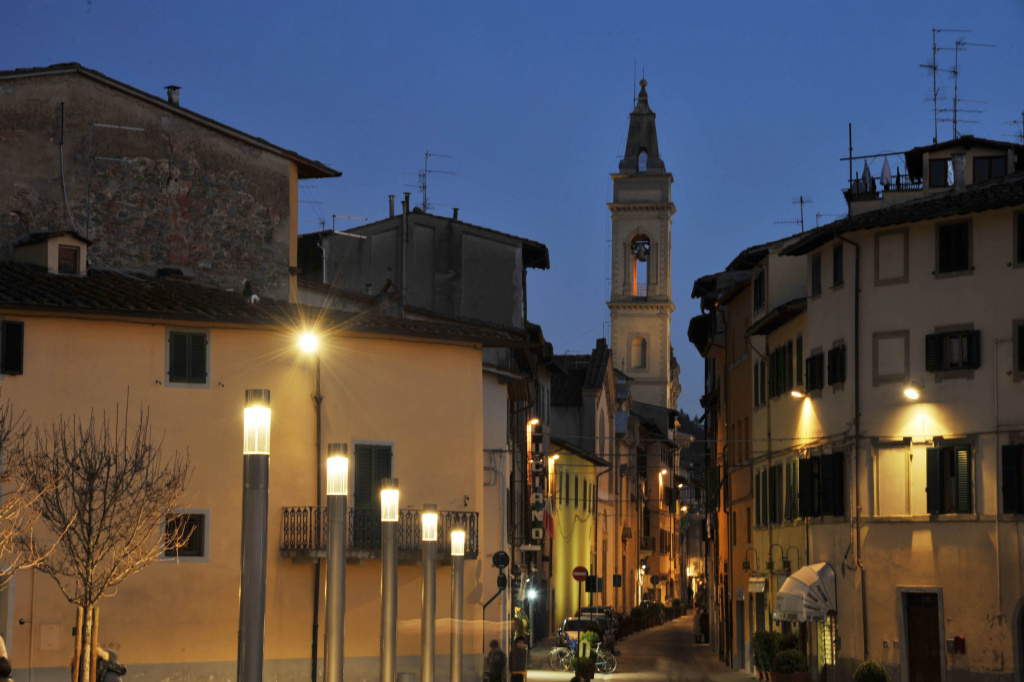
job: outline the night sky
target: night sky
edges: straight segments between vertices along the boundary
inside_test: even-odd
[[[847,2],[452,2],[312,1],[138,2],[24,0],[6,3],[0,47],[0,70],[73,61],[160,97],[168,84],[181,85],[181,106],[330,165],[344,173],[343,178],[302,183],[299,230],[344,229],[365,222],[332,215],[378,220],[387,215],[387,195],[410,191],[415,205],[422,203],[416,172],[423,170],[425,152],[451,155],[431,158],[428,176],[431,212],[448,215],[457,206],[462,220],[544,242],[550,248],[552,269],[529,273],[529,312],[558,352],[586,352],[607,332],[611,179],[624,146],[635,81],[646,75],[651,108],[657,113],[660,155],[674,176],[673,343],[682,368],[682,410],[698,414],[704,364],[685,338],[688,319],[700,311],[689,297],[694,278],[720,270],[743,248],[800,231],[798,196],[809,197],[804,223],[828,222],[846,212],[841,190],[847,179],[848,124],[852,123],[854,155],[901,151],[930,143],[934,134],[931,72],[919,65],[932,62],[932,29],[971,29],[938,34],[938,68],[953,69],[956,40],[966,41],[958,57],[960,108],[959,133],[1009,141],[1020,134],[1024,95],[1024,4],[1018,0]],[[953,77],[941,70],[939,108],[952,109]],[[952,137],[952,122],[939,122],[939,141]],[[880,158],[870,168],[876,178],[882,170]],[[893,172],[903,158],[889,157]]]

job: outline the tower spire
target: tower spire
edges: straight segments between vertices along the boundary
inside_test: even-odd
[[[655,120],[656,115],[650,108],[646,91],[647,81],[644,77],[640,82],[640,89],[634,109],[631,113],[624,156],[619,165],[620,172],[625,173],[652,172],[661,173],[665,172],[665,166],[659,155]]]

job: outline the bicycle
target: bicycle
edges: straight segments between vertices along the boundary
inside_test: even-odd
[[[549,666],[552,670],[568,672],[573,671],[573,664],[576,653],[576,644],[574,640],[569,640],[569,646],[555,646],[549,653],[548,660]],[[597,672],[609,674],[617,669],[617,658],[610,652],[604,652],[598,644],[593,650]]]

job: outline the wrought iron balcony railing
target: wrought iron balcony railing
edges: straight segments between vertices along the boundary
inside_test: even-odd
[[[287,557],[310,560],[326,557],[327,533],[327,507],[283,507],[281,519],[281,554]],[[374,558],[380,556],[381,524],[379,509],[350,509],[348,511],[348,536],[347,555],[352,558]],[[439,511],[438,528],[438,558],[450,559],[450,530],[461,526],[466,532],[465,558],[473,559],[478,556],[479,547],[478,516],[477,512]],[[399,556],[406,559],[418,558],[421,548],[421,527],[420,512],[416,510],[401,510],[398,523],[397,536]]]

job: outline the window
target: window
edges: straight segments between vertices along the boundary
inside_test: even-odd
[[[164,534],[165,540],[165,546],[164,557],[180,559],[208,559],[208,539],[207,535],[208,513],[192,511],[186,513],[170,514],[166,517]],[[181,546],[175,547],[175,543]]]
[[[980,367],[980,330],[960,330],[926,335],[926,371],[937,371],[965,369],[975,369]]]
[[[797,516],[796,494],[797,477],[796,470],[797,462],[794,460],[785,464],[785,495],[784,516],[785,520],[792,520]]]
[[[737,545],[737,513],[733,510],[730,515],[730,535],[731,545],[736,548]]]
[[[820,254],[815,254],[811,259],[811,272],[810,293],[812,297],[821,294],[821,258]]]
[[[974,173],[973,182],[976,183],[1005,175],[1007,171],[1006,156],[993,156],[989,157],[974,157]]]
[[[773,464],[768,471],[768,519],[770,523],[778,523],[782,517],[783,491],[783,475],[782,464]]]
[[[843,274],[843,244],[834,245],[833,252],[833,287],[838,287],[842,285],[844,281]]]
[[[1014,244],[1015,264],[1019,266],[1024,265],[1024,211],[1016,216],[1016,220],[1014,236]]]
[[[579,504],[579,481],[578,476],[573,476],[574,484],[574,508],[578,508]]]
[[[948,187],[953,184],[953,168],[951,159],[931,159],[929,162],[929,187],[935,188]]]
[[[765,269],[760,268],[754,278],[753,287],[753,306],[755,314],[760,311],[766,306],[766,288]]]
[[[643,337],[635,336],[630,343],[630,360],[632,369],[642,369],[646,368],[647,342]]]
[[[936,272],[940,274],[947,273],[969,271],[971,267],[971,232],[969,222],[959,222],[937,226],[937,249]]]
[[[200,384],[206,384],[208,375],[208,356],[207,352],[208,336],[205,332],[168,331],[167,376],[168,383]]]
[[[749,506],[745,509],[746,513],[746,540],[748,547],[752,542],[752,531],[751,514],[751,510]]]
[[[392,449],[390,445],[356,444],[354,448],[354,483],[352,493],[352,507],[360,509],[380,509],[381,480],[392,476]]]
[[[1024,320],[1016,320],[1013,324],[1013,340],[1014,358],[1013,365],[1015,374],[1014,381],[1024,378]]]
[[[845,346],[841,345],[832,348],[828,352],[828,384],[831,385],[843,383],[846,378]]]
[[[824,356],[821,352],[808,357],[806,361],[806,388],[808,392],[822,389],[824,385]]]
[[[928,448],[926,465],[927,477],[927,486],[926,491],[928,514],[972,513],[972,460],[970,446],[965,444],[957,444],[942,447]]]
[[[803,342],[802,335],[798,335],[796,339],[796,354],[795,361],[796,385],[802,386],[804,382],[803,378],[804,372],[803,347]]]
[[[800,517],[843,516],[845,512],[845,478],[844,453],[840,451],[800,459],[795,473],[798,480],[798,512]]]
[[[9,375],[22,375],[24,368],[24,322],[5,320],[0,323],[0,374]]]
[[[785,364],[785,373],[787,390],[792,390],[794,386],[794,348],[793,341],[791,340],[786,343]]]
[[[755,361],[753,365],[753,400],[755,408],[760,406],[760,361]]]
[[[788,392],[792,390],[794,377],[792,365],[793,357],[793,345],[791,341],[778,347],[769,354],[769,362],[771,366],[771,371],[768,383],[769,398],[773,398]]]
[[[79,261],[80,251],[79,247],[63,245],[58,245],[58,274],[79,274]]]
[[[1024,514],[1024,445],[1017,444],[1002,446],[1002,482],[1003,500],[1002,511],[1006,514]]]

